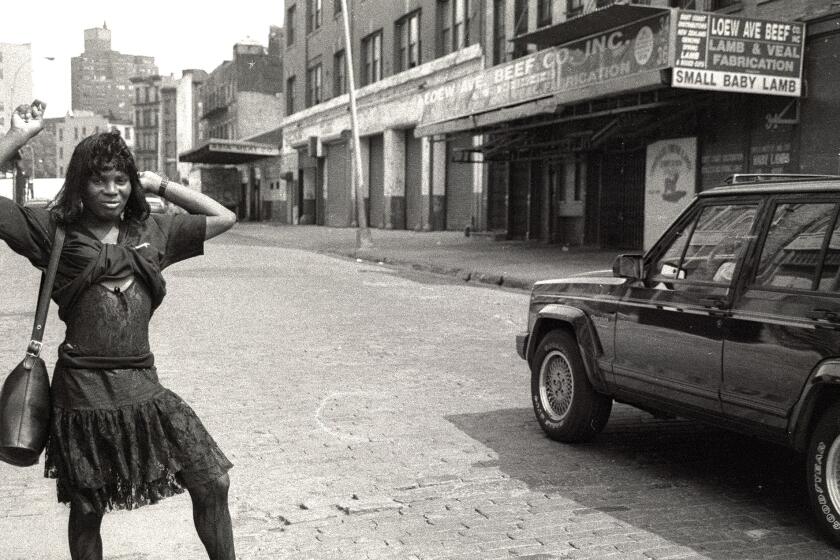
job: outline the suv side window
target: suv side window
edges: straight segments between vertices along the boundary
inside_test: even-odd
[[[754,285],[770,289],[795,289],[817,291],[837,291],[838,265],[840,261],[840,232],[836,227],[837,204],[827,203],[781,203],[776,206],[754,278]]]
[[[730,284],[736,265],[748,243],[757,211],[757,203],[742,204],[707,205],[679,232],[672,243],[664,252],[662,257],[653,265],[651,281],[672,284],[677,280],[722,284]]]

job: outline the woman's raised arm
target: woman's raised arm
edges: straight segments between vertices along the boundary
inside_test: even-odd
[[[16,157],[19,149],[44,128],[43,114],[46,104],[35,99],[31,105],[19,105],[12,114],[10,130],[0,140],[0,167]]]
[[[164,193],[160,193],[160,187],[164,178],[150,171],[140,172],[140,181],[145,191],[151,194],[161,195],[167,200],[194,214],[201,214],[207,216],[205,239],[209,239],[223,233],[232,227],[237,221],[236,214],[229,210],[218,202],[206,195],[175,182],[168,182]]]

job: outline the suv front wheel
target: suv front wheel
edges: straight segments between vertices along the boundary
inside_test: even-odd
[[[538,422],[551,439],[568,443],[588,441],[603,429],[609,417],[612,404],[611,398],[596,392],[587,378],[582,359],[575,340],[568,332],[555,330],[548,333],[540,342],[531,363],[531,389],[533,406]]]
[[[836,542],[840,543],[840,403],[835,403],[824,412],[815,426],[807,456],[807,483],[812,508],[822,529]]]

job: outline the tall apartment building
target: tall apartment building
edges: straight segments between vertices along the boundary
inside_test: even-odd
[[[0,42],[0,134],[5,134],[9,125],[8,118],[15,106],[25,103],[29,104],[32,100],[32,59],[31,46],[28,42],[24,44],[6,43]]]
[[[84,31],[84,53],[71,59],[71,100],[73,109],[88,110],[101,115],[112,115],[117,119],[130,120],[134,118],[132,107],[133,91],[131,77],[158,75],[158,70],[153,57],[118,53],[111,48],[111,32],[104,23],[102,28],[92,28]]]
[[[58,177],[64,177],[74,150],[81,140],[93,134],[110,130],[117,128],[130,149],[134,147],[134,124],[129,120],[121,120],[108,116],[98,115],[90,111],[79,111],[69,112],[65,117],[49,119],[46,125],[46,132],[51,134],[55,140],[55,164]]]

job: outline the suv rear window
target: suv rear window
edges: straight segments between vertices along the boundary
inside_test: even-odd
[[[840,280],[840,230],[837,223],[838,205],[833,203],[781,203],[776,206],[769,231],[766,238],[754,280],[755,285],[767,288],[796,289],[815,291],[837,291]]]

